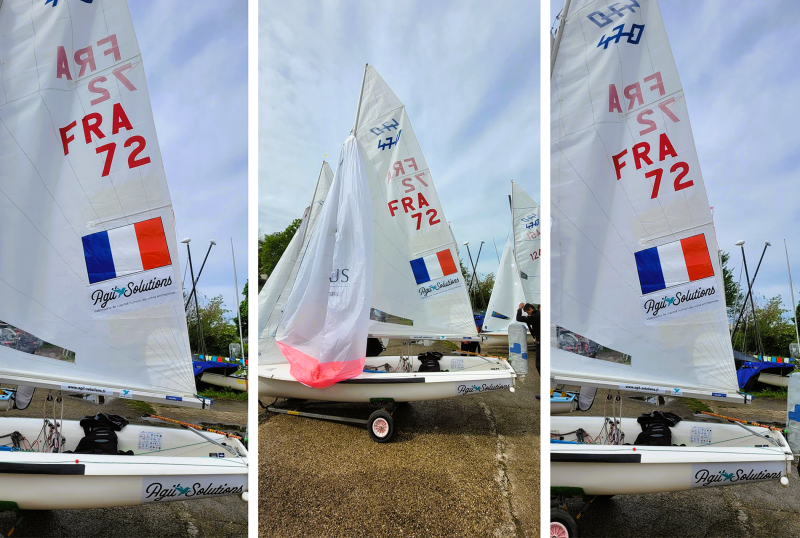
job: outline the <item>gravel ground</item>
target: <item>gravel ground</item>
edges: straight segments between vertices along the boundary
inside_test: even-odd
[[[26,513],[21,523],[14,528],[13,537],[45,537],[68,536],[93,537],[214,537],[238,537],[247,535],[247,504],[238,496],[224,497],[138,506],[84,510],[38,511]],[[155,414],[178,420],[230,431],[244,429],[247,419],[247,402],[216,400],[211,410],[202,410],[153,404]],[[101,406],[77,397],[64,397],[64,419],[78,419],[101,412],[122,415],[132,423],[150,423],[140,418],[142,412],[133,408],[130,402],[114,398]],[[47,391],[38,388],[34,399],[25,411],[16,410],[0,412],[0,416],[41,417]],[[0,512],[0,535],[5,536],[15,525],[15,515],[9,512]],[[158,422],[159,426],[171,427],[167,424]]]
[[[720,487],[701,490],[642,495],[616,496],[604,502],[595,503],[580,517],[581,537],[638,538],[664,538],[681,537],[728,538],[800,536],[800,479],[794,471],[789,477],[790,485],[785,489],[776,482],[749,484],[732,487]],[[742,419],[783,425],[786,420],[786,399],[757,398],[750,406],[726,404],[722,402],[704,402],[715,413]],[[640,394],[623,393],[623,416],[636,418],[642,413],[648,413],[656,409],[654,405],[629,399]],[[692,401],[676,397],[657,409],[674,412],[685,419],[693,419]],[[593,408],[586,414],[594,416],[603,416],[603,400],[608,392],[599,390]],[[571,498],[569,505],[574,514],[580,507],[582,501]]]
[[[375,444],[361,427],[261,412],[259,419],[259,535],[263,537],[338,536],[406,536],[410,537],[469,536],[519,537],[539,535],[539,402],[534,396],[539,393],[539,376],[534,372],[516,384],[516,394],[505,391],[444,400],[399,405],[395,414],[396,433],[392,443]],[[341,413],[366,418],[373,408],[368,405],[347,404],[334,407]],[[424,350],[448,351],[441,343]]]

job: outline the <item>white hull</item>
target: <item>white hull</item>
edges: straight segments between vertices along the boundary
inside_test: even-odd
[[[228,376],[204,372],[199,380],[212,385],[228,388],[239,391],[247,392],[247,378],[236,376]]]
[[[499,346],[508,347],[508,336],[507,332],[499,332],[495,333],[481,333],[480,336],[485,340],[481,343],[482,347],[490,347]],[[530,350],[534,344],[533,338],[528,331],[527,338],[527,342]]]
[[[227,439],[221,435],[202,432],[205,436],[236,448],[243,457],[238,457],[186,430],[130,424],[118,433],[120,451],[133,450],[135,455],[100,455],[19,451],[0,451],[0,500],[25,510],[76,509],[111,507],[239,494],[247,489],[247,451],[237,439]],[[42,419],[0,418],[0,429],[4,432],[20,431],[30,442],[34,440],[42,426]],[[62,432],[66,439],[65,450],[74,450],[84,433],[78,421],[64,421]],[[150,451],[139,448],[140,432],[161,434],[161,451]],[[213,454],[224,453],[224,457],[209,457]],[[8,443],[8,437],[1,442]]]
[[[672,429],[672,443],[687,446],[642,446],[587,444],[551,444],[551,491],[555,493],[597,495],[637,494],[678,491],[766,480],[776,480],[788,476],[793,456],[782,434],[763,428],[748,426],[750,430],[778,441],[782,446],[776,447],[762,437],[757,438],[738,425],[682,421]],[[571,417],[551,417],[551,432],[571,432],[581,427],[593,435],[600,433],[604,417]],[[641,428],[635,419],[623,418],[622,430],[626,435],[625,442],[633,443]],[[691,440],[692,427],[711,429],[711,444],[702,446]],[[567,441],[575,440],[574,434],[564,436]]]
[[[325,389],[316,389],[300,384],[290,375],[288,363],[259,366],[259,396],[345,402],[360,402],[383,401],[405,402],[444,399],[459,396],[513,388],[513,379],[517,376],[507,361],[469,356],[461,357],[442,357],[440,364],[442,369],[452,371],[433,372],[363,373],[355,379],[337,383]],[[401,358],[397,356],[380,356],[367,358],[367,367],[377,368],[387,363],[394,368],[400,363]],[[415,357],[412,362],[413,371],[419,368],[419,362]]]
[[[775,374],[768,374],[763,372],[759,374],[758,381],[762,383],[778,387],[788,387],[789,380],[789,376],[783,376]]]

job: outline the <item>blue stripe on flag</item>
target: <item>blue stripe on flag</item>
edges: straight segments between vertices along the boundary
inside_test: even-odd
[[[417,259],[409,261],[417,284],[421,284],[427,282],[431,280],[426,266],[422,257]]]
[[[636,262],[642,293],[643,295],[666,288],[657,247],[652,248],[641,251],[635,253]]]
[[[85,258],[90,284],[116,278],[116,274],[107,231],[102,231],[82,238]]]

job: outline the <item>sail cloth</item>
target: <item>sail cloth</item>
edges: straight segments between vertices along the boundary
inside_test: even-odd
[[[143,65],[128,8],[125,0],[97,0],[90,2],[3,0],[0,19],[0,149],[0,321],[50,344],[47,352],[29,353],[0,345],[0,381],[144,399],[164,399],[198,406],[193,378],[172,207],[155,130]]]
[[[268,364],[285,363],[286,359],[278,348],[275,341],[276,331],[284,312],[287,301],[293,287],[302,259],[312,235],[316,221],[323,206],[334,177],[329,164],[323,161],[311,203],[304,212],[300,226],[259,294],[259,364]]]
[[[370,334],[377,337],[412,337],[447,338],[478,337],[463,276],[461,272],[457,247],[437,194],[433,180],[404,106],[372,66],[367,65],[365,72],[355,132],[363,149],[373,206],[375,270],[370,329]]]
[[[482,329],[483,333],[507,333],[509,324],[516,320],[516,312],[520,303],[525,303],[526,299],[519,276],[514,258],[512,241],[508,238],[505,244],[489,302],[487,307]]]
[[[677,395],[743,400],[738,391],[727,322],[723,284],[712,217],[696,153],[684,96],[657,0],[623,2],[611,5],[604,1],[573,0],[565,25],[551,80],[552,305],[552,323],[630,357],[629,361],[585,357],[553,347],[551,373],[558,381]]]
[[[514,254],[525,298],[525,302],[537,305],[541,303],[540,294],[540,277],[541,241],[539,204],[534,201],[519,185],[512,181],[512,196],[511,200],[514,238]]]
[[[291,375],[299,382],[314,388],[325,388],[337,382],[358,376],[363,370],[366,353],[374,267],[372,206],[365,168],[356,138],[351,135],[344,143],[336,174],[316,225],[286,305],[286,311],[278,330],[277,345],[290,364]]]

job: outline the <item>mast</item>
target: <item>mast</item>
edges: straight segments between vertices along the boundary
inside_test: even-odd
[[[365,83],[366,75],[369,64],[367,63],[365,67],[359,99],[357,110],[357,113],[353,130],[353,134],[355,135],[357,131],[358,121],[360,116],[360,112],[362,103],[364,87]]]
[[[566,0],[561,12],[559,27],[558,27],[551,53],[551,78],[553,73],[555,63],[562,36],[563,29],[568,15],[571,0]]]
[[[310,218],[311,211],[313,211],[313,206],[316,196],[322,174],[324,170],[326,160],[323,160],[315,187],[314,192],[313,190],[311,205],[311,209],[308,216]],[[306,226],[301,243],[301,247],[306,244],[306,238],[310,227]]]
[[[790,289],[792,301],[792,309],[794,321],[796,335],[798,346],[800,346],[800,330],[798,329],[796,311],[796,305],[793,292],[793,288],[788,253],[788,248],[786,244],[786,240],[784,239],[785,250],[786,254],[787,264],[787,270],[789,278]]]

